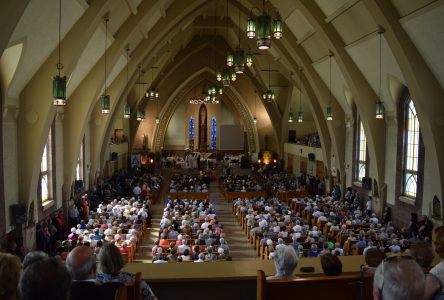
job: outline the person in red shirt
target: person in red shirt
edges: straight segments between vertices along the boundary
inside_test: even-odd
[[[81,203],[82,211],[82,215],[83,219],[87,221],[88,220],[89,210],[89,203],[85,195],[82,199],[80,205]]]

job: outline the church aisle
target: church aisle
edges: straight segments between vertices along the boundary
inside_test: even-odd
[[[215,207],[219,222],[224,225],[225,236],[230,248],[230,254],[234,261],[247,260],[257,260],[259,259],[253,247],[248,241],[236,219],[232,211],[232,204],[226,202],[223,194],[216,179],[209,184],[210,201]],[[160,229],[159,225],[165,205],[165,200],[168,193],[168,188],[170,184],[171,172],[169,169],[163,170],[164,182],[162,190],[158,200],[155,204],[151,206],[152,222],[152,226],[144,234],[144,238],[142,244],[138,247],[135,262],[151,263],[152,257],[151,250],[155,241],[158,237],[158,233]]]
[[[234,261],[243,260],[258,260],[259,258],[256,254],[253,245],[250,244],[237,221],[237,220],[232,211],[232,203],[227,203],[217,181],[212,181],[209,187],[210,196],[210,200],[215,206],[217,216],[219,221],[224,227],[225,236],[229,246],[230,254]]]

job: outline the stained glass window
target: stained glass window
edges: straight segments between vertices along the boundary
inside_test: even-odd
[[[415,107],[412,98],[409,98],[406,104],[406,119],[404,137],[404,159],[403,190],[403,194],[410,197],[416,197],[417,193],[418,171],[419,143],[419,123]]]

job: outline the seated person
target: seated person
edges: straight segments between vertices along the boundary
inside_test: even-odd
[[[96,279],[99,283],[116,282],[125,284],[129,284],[133,283],[135,279],[133,274],[126,272],[121,271],[124,265],[122,256],[119,250],[115,245],[111,244],[105,244],[101,249],[99,255],[99,271],[96,276]],[[156,298],[148,285],[145,281],[141,281],[141,287],[142,295],[144,300],[152,299]]]
[[[31,251],[33,252],[29,252],[25,257],[22,264],[23,270],[33,263],[44,259],[48,257],[48,254],[44,252],[40,251]]]
[[[364,254],[366,265],[362,266],[362,269],[366,271],[367,272],[374,273],[376,269],[379,265],[386,257],[385,253],[375,247],[371,248]]]
[[[200,253],[198,256],[198,259],[193,262],[199,263],[204,262],[205,262],[205,255],[204,253]]]
[[[20,260],[17,256],[10,254],[4,253],[0,253],[0,298],[7,300],[11,299],[12,300],[17,299],[16,294],[17,286],[19,282],[20,274],[21,269]]]
[[[55,258],[44,258],[28,265],[21,277],[18,289],[20,295],[20,299],[26,300],[37,299],[42,299],[65,300],[70,298],[70,292],[72,281],[71,277],[67,269],[63,265],[59,259]],[[9,299],[4,297],[0,293],[1,299]],[[2,275],[2,283],[4,278]]]
[[[432,262],[434,257],[433,252],[432,245],[430,242],[418,240],[414,242],[411,246],[411,250],[410,251],[411,255],[415,258],[416,262],[420,265],[423,270],[425,274],[428,274],[431,268]]]
[[[181,255],[182,261],[190,261],[191,259],[190,250],[188,249],[186,249],[183,253],[182,257]]]
[[[299,260],[299,256],[292,246],[284,246],[286,247],[281,247],[275,250],[274,261],[275,266],[277,274],[267,277],[267,280],[274,279],[288,279],[295,278],[294,272]]]
[[[124,285],[120,283],[113,283],[101,285],[97,285],[95,281],[96,273],[95,275],[96,267],[96,257],[93,250],[89,247],[85,246],[78,246],[69,253],[65,265],[73,281],[71,288],[71,293],[70,300],[85,300],[110,299],[114,299],[115,292],[120,287]]]
[[[411,259],[406,259],[401,256],[393,256],[381,263],[377,268],[375,272],[373,284],[373,296],[375,300],[390,299],[395,299],[412,300],[423,299],[425,288],[425,278],[422,270],[415,260]]]
[[[342,263],[339,259],[338,256],[328,253],[327,253],[321,256],[321,265],[325,275],[328,276],[337,276],[341,274],[342,272]]]

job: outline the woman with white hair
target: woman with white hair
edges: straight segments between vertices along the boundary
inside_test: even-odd
[[[295,278],[294,272],[299,261],[299,257],[297,253],[292,246],[286,246],[278,248],[273,252],[275,253],[274,258],[274,262],[277,274],[267,277],[267,280],[272,279],[287,279]]]

